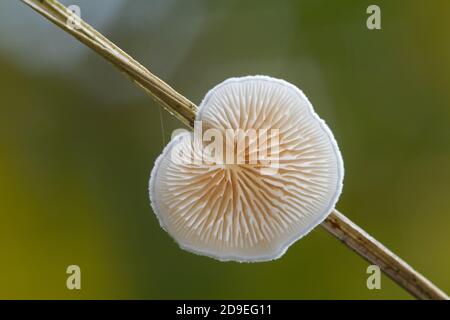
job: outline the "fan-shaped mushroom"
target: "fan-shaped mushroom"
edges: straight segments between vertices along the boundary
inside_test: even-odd
[[[184,249],[221,260],[251,261],[264,261],[279,258],[292,243],[299,239],[324,220],[334,207],[341,192],[344,171],[341,155],[331,131],[317,115],[305,95],[296,87],[284,81],[264,76],[251,76],[228,79],[211,90],[200,105],[196,120],[200,122],[204,130],[213,129],[223,134],[222,145],[226,148],[237,144],[237,135],[228,140],[230,130],[246,132],[252,130],[268,132],[275,129],[277,133],[277,148],[266,157],[259,157],[253,162],[248,161],[256,151],[257,157],[266,150],[258,142],[270,141],[271,135],[249,139],[243,150],[232,148],[234,162],[220,161],[226,158],[219,153],[204,152],[210,146],[204,141],[197,141],[192,133],[183,134],[173,139],[167,146],[153,168],[150,180],[150,195],[152,206],[162,226]],[[186,161],[186,155],[199,153],[203,156],[202,161]],[[236,162],[239,153],[244,162]],[[271,168],[276,170],[263,172]]]

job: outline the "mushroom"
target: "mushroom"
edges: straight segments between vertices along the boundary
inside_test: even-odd
[[[206,96],[199,107],[194,132],[198,132],[197,126],[202,125],[202,132],[212,130],[223,135],[221,139],[196,139],[196,133],[189,132],[177,136],[169,143],[157,160],[150,176],[149,190],[152,207],[161,225],[183,249],[223,261],[255,262],[273,260],[282,256],[290,245],[305,235],[324,220],[332,211],[341,193],[344,171],[342,158],[336,142],[330,130],[314,111],[311,104],[301,90],[285,81],[265,76],[249,76],[238,78],[231,78],[214,87]],[[248,143],[239,149],[239,134],[232,134],[240,130],[244,135],[254,129],[262,134],[244,138]],[[272,138],[277,142],[273,149],[270,148]],[[227,161],[231,150],[233,162]],[[227,152],[219,151],[221,145]]]

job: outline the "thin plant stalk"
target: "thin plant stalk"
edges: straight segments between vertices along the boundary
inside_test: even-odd
[[[33,9],[106,59],[126,75],[169,112],[188,127],[193,128],[197,106],[160,79],[122,50],[56,0],[20,0]],[[379,266],[382,271],[395,282],[415,297],[419,299],[448,300],[449,298],[445,293],[392,252],[346,217],[335,209],[322,224],[323,228],[340,240],[349,248],[357,253],[370,263]]]

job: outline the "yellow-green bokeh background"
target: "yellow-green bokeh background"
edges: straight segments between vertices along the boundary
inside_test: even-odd
[[[165,298],[382,299],[411,298],[385,276],[379,292],[366,289],[366,263],[319,227],[308,236],[292,246],[282,258],[274,262],[251,264],[223,263],[182,251],[160,227],[151,210],[147,192],[149,173],[163,146],[158,106],[110,65],[16,0],[5,0],[0,8],[0,298],[45,298],[78,299],[82,298],[145,299]],[[77,1],[63,2],[80,5],[83,17],[179,91],[198,104],[210,88],[228,77],[253,74],[264,74],[285,79],[300,87],[332,129],[343,153],[346,171],[343,194],[337,206],[340,210],[448,292],[450,285],[450,1],[391,0],[363,1],[297,1],[101,0]],[[65,288],[66,266],[78,264],[82,271],[82,291],[70,291]],[[378,4],[382,12],[382,31],[370,31],[365,27],[367,5]],[[180,123],[164,113],[165,141]]]

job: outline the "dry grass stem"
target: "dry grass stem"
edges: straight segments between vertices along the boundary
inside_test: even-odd
[[[74,19],[74,14],[56,0],[21,0],[33,9],[95,51],[127,75],[131,80],[137,84],[167,110],[183,123],[192,128],[197,108],[195,104],[157,77],[118,47],[89,25],[80,19],[76,20],[78,24],[75,28],[68,24],[69,19]],[[385,274],[417,298],[422,299],[450,299],[447,295],[423,276],[342,214],[335,209],[322,224],[323,228],[339,239],[348,247],[373,264],[377,264]]]

